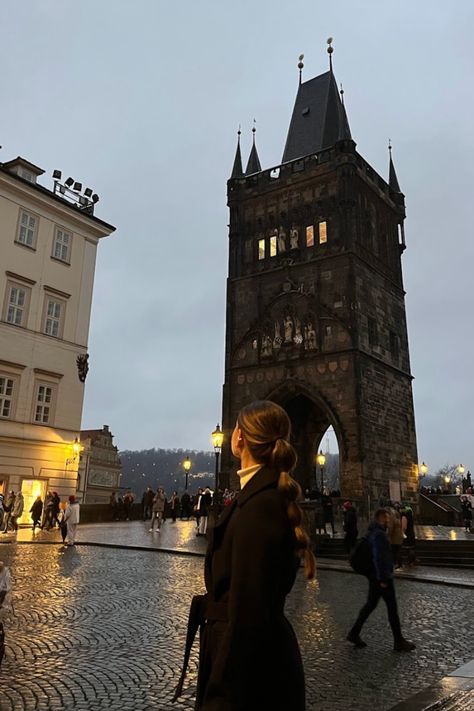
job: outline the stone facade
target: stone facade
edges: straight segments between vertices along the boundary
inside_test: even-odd
[[[80,434],[80,439],[82,450],[80,457],[77,484],[77,497],[83,503],[108,503],[112,492],[118,493],[120,485],[121,469],[121,463],[117,448],[113,443],[113,436],[108,426],[104,425],[101,430],[83,430]]]
[[[226,435],[222,463],[224,481],[228,479],[234,466],[229,449],[230,434],[240,408],[254,399],[271,399],[283,405],[292,419],[293,440],[298,452],[297,477],[303,487],[311,487],[315,456],[327,427],[333,425],[339,446],[342,495],[374,502],[388,490],[390,481],[400,482],[403,496],[413,499],[416,491],[417,453],[401,259],[405,246],[403,223],[405,215],[403,194],[390,187],[357,152],[352,139],[343,139],[328,149],[253,175],[233,177],[228,183],[228,203],[230,210],[229,265],[223,422]]]

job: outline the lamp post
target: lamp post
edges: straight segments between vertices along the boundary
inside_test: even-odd
[[[321,449],[319,453],[316,457],[317,463],[319,464],[321,472],[321,494],[323,494],[324,488],[324,468],[326,460],[326,458]]]
[[[65,467],[65,476],[67,479],[68,466],[74,464],[81,452],[82,448],[77,436],[76,436],[71,446],[73,455],[72,457],[66,458]],[[85,492],[86,483],[84,479],[83,486],[83,496],[85,500],[86,490]],[[76,493],[78,484],[80,485],[80,479],[76,484]],[[81,477],[77,471],[77,473],[78,479]]]
[[[215,430],[213,431],[211,436],[215,452],[215,491],[217,494],[218,488],[219,464],[219,456],[221,452],[224,436],[218,423]]]
[[[188,456],[183,463],[183,467],[185,471],[185,489],[187,492],[188,488],[188,478],[189,474],[192,464],[190,459],[189,456]]]
[[[419,466],[419,479],[425,478],[428,472],[428,467],[424,461]],[[421,481],[419,481],[419,485],[421,489]]]
[[[460,475],[463,476],[465,472],[465,468],[463,464],[459,464],[459,466],[457,468]]]
[[[450,493],[451,489],[450,488],[451,477],[449,475],[445,475],[444,480],[449,493]]]

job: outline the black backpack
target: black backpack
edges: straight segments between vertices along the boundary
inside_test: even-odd
[[[356,573],[369,577],[373,576],[375,573],[372,548],[366,535],[364,537],[358,540],[350,556],[349,561],[351,566]]]

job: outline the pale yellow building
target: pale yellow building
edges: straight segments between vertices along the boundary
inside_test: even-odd
[[[21,157],[0,165],[0,491],[23,490],[26,510],[21,522],[28,522],[31,502],[39,493],[43,498],[47,490],[56,490],[62,499],[75,492],[80,449],[77,445],[80,434],[89,328],[97,246],[100,239],[111,234],[115,228],[93,215],[97,196],[71,179],[61,184],[61,175],[56,171],[53,191],[36,182],[44,171]]]

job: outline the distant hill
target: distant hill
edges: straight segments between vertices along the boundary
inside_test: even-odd
[[[120,452],[122,468],[121,490],[131,488],[136,497],[140,497],[148,485],[154,490],[159,486],[163,486],[167,495],[171,494],[173,490],[177,490],[181,495],[185,488],[185,473],[183,467],[184,460],[189,456],[192,463],[189,478],[189,491],[194,494],[199,487],[209,486],[214,490],[215,464],[215,453],[211,452],[177,449],[151,449],[137,451],[127,450]],[[339,489],[339,458],[337,454],[327,454],[324,476],[325,485],[332,489]],[[320,485],[320,470],[318,465],[317,470],[317,480]],[[311,479],[313,481],[314,473]]]
[[[183,467],[184,460],[188,457],[192,461],[192,465],[189,475],[189,489],[192,494],[200,487],[209,486],[214,489],[215,456],[214,452],[210,452],[176,449],[151,449],[137,451],[127,450],[120,452],[122,467],[121,489],[131,488],[136,497],[140,497],[148,485],[154,490],[159,486],[163,486],[167,495],[171,494],[174,489],[181,494],[185,488],[185,473]]]

